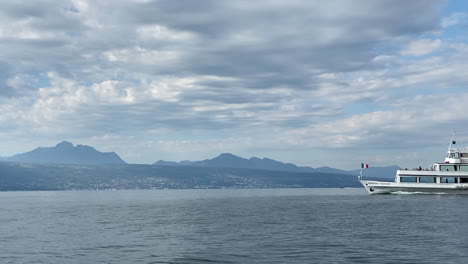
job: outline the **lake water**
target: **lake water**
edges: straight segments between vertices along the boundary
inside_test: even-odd
[[[102,191],[26,192],[0,192],[0,263],[348,263],[468,263],[468,240],[466,224],[468,220],[468,196],[436,195],[367,195],[363,189],[267,189],[263,190],[170,190]]]

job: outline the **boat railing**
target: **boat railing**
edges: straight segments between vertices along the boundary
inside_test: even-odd
[[[414,168],[410,169],[406,168],[400,170],[411,171],[435,171],[434,168],[424,168],[418,167],[420,168]]]

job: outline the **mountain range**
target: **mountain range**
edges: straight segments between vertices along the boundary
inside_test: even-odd
[[[40,147],[28,152],[4,158],[0,163],[0,191],[25,190],[40,190],[119,189],[167,189],[232,188],[301,188],[360,187],[357,177],[359,170],[346,171],[328,167],[315,168],[297,166],[291,163],[285,163],[271,159],[254,157],[247,159],[228,153],[224,153],[212,159],[197,161],[186,161],[174,162],[161,160],[152,165],[134,164],[126,164],[115,152],[101,152],[90,146],[80,145],[74,146],[71,142],[64,141],[53,147]],[[364,171],[364,176],[368,178],[378,178],[393,179],[398,166],[370,168]]]
[[[305,166],[301,167],[291,163],[286,163],[266,158],[261,159],[256,157],[254,157],[247,159],[228,153],[224,153],[212,159],[207,159],[200,161],[190,161],[186,160],[178,162],[158,160],[154,165],[161,166],[182,166],[199,167],[222,168],[236,168],[255,169],[275,171],[294,172],[304,172],[327,173],[339,174],[358,175],[360,174],[360,169],[352,170],[344,170],[328,167],[324,167],[314,168]],[[363,170],[364,177],[381,178],[392,178],[395,176],[396,170],[401,169],[396,165],[391,166],[370,168]]]
[[[114,152],[101,152],[90,146],[82,145],[78,145],[74,146],[71,142],[64,141],[53,147],[40,147],[25,153],[15,155],[10,157],[2,158],[3,161],[28,163],[55,164],[96,165],[120,165],[127,164]],[[197,161],[190,161],[186,160],[178,162],[160,160],[153,164],[157,166],[186,167],[223,168],[249,169],[274,171],[308,173],[324,173],[354,175],[359,175],[360,170],[344,170],[328,167],[323,167],[315,168],[304,166],[300,166],[290,163],[285,163],[267,158],[252,157],[248,159],[244,158],[228,153],[224,153],[214,158]],[[364,176],[374,178],[393,178],[396,171],[399,167],[395,165],[393,166],[369,168],[364,170]]]

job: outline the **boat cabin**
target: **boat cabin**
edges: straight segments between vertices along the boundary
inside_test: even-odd
[[[463,149],[449,149],[446,157],[444,163],[436,163],[429,169],[425,170],[420,168],[411,170],[398,170],[396,177],[395,182],[422,183],[436,183],[440,184],[449,183],[455,184],[456,183],[468,183],[468,148]]]
[[[454,149],[450,148],[447,152],[447,154],[445,158],[445,163],[467,163],[468,165],[468,150],[467,148],[461,149],[456,148]]]

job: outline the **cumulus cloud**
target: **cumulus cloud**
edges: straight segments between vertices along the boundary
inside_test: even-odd
[[[76,138],[99,144],[97,139],[106,135],[107,146],[115,146],[116,141],[131,138],[134,146],[142,146],[149,142],[155,142],[152,148],[169,149],[201,149],[210,144],[253,153],[251,145],[241,142],[255,142],[265,152],[280,153],[282,149],[320,148],[325,139],[332,148],[359,146],[364,138],[386,138],[388,142],[417,128],[409,124],[426,108],[417,95],[465,86],[467,80],[463,74],[468,54],[465,44],[442,38],[446,28],[463,23],[465,15],[461,13],[442,19],[439,13],[445,1],[329,1],[325,4],[300,0],[281,2],[272,0],[223,2],[212,0],[107,1],[75,0],[58,2],[53,0],[27,1],[8,0],[0,2],[0,45],[2,52],[0,67],[0,122],[7,130],[0,137],[19,135],[25,138]],[[135,150],[121,148],[125,155],[140,160]],[[163,142],[153,139],[177,132],[177,137]],[[359,113],[348,109],[360,104],[368,106],[365,112]],[[430,128],[430,120],[425,117],[424,127]],[[204,140],[194,139],[194,130]],[[399,99],[403,96],[409,98],[408,102]],[[393,123],[406,124],[396,128]],[[429,111],[424,115],[435,115]]]

